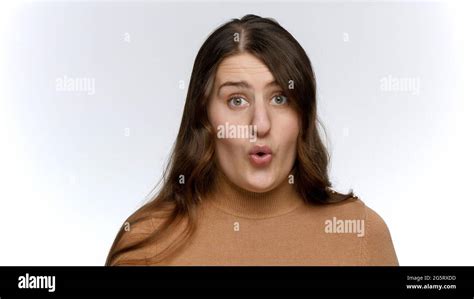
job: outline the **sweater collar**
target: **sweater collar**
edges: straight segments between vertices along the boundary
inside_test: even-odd
[[[242,188],[233,183],[226,175],[219,171],[215,181],[213,193],[212,191],[209,197],[210,202],[219,209],[229,214],[240,217],[246,218],[261,219],[274,217],[289,213],[304,203],[303,199],[297,192],[294,184],[290,184],[288,180],[284,180],[280,185],[273,189],[266,192],[253,192]]]

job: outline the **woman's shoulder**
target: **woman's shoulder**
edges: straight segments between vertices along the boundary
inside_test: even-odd
[[[382,216],[369,206],[360,198],[354,195],[345,200],[339,202],[324,204],[317,209],[328,215],[340,216],[341,217],[354,219],[365,220],[366,226],[370,226],[371,232],[379,234],[384,233],[389,233],[388,227],[385,221]]]
[[[128,216],[120,228],[112,247],[114,254],[113,260],[108,262],[112,265],[130,264],[130,260],[132,264],[139,264],[135,261],[141,260],[140,264],[145,263],[158,252],[156,239],[160,238],[163,244],[166,244],[165,237],[169,231],[163,228],[175,228],[175,222],[169,224],[170,216],[173,212],[173,205],[164,203],[159,204],[148,203]]]
[[[110,265],[125,265],[129,264],[128,261],[133,260],[143,259],[149,256],[154,250],[149,246],[139,246],[136,248],[133,247],[135,246],[150,236],[156,228],[155,220],[151,217],[135,222],[131,221],[129,216],[126,221],[124,221],[117,236],[113,246],[114,252],[118,252],[110,263]],[[128,249],[125,251],[121,250]]]
[[[366,214],[365,219],[366,219],[365,224],[366,235],[364,239],[364,259],[366,264],[371,265],[398,266],[399,264],[389,227],[383,218],[375,211],[371,208],[365,205]]]
[[[358,219],[362,219],[368,221],[370,221],[372,225],[382,226],[386,226],[385,222],[381,216],[374,210],[365,203],[362,199],[355,195],[344,200],[337,202],[321,204],[317,205],[317,210],[326,214],[331,214],[349,217],[349,216]]]
[[[395,251],[390,231],[386,222],[380,214],[366,204],[363,200],[356,196],[354,196],[345,200],[338,202],[319,205],[313,208],[314,213],[317,213],[318,219],[322,219],[329,221],[345,223],[350,222],[355,222],[360,225],[363,232],[360,234],[363,248],[363,263],[369,265],[398,265],[398,260]]]
[[[346,199],[335,202],[321,203],[313,204],[313,209],[312,209],[315,213],[322,214],[328,216],[336,216],[348,218],[355,218],[360,219],[365,218],[367,211],[367,207],[363,201],[359,197],[355,195]]]
[[[340,203],[336,203],[336,208],[338,204],[340,205],[339,209],[343,211],[347,211],[347,214],[351,214],[355,216],[355,218],[360,219],[365,221],[366,229],[370,228],[371,236],[378,236],[384,234],[390,234],[388,227],[385,221],[379,213],[378,213],[364,202],[363,200],[356,196],[354,196]]]
[[[347,212],[348,214],[352,214],[354,219],[361,219],[364,230],[364,234],[362,237],[363,251],[363,263],[367,265],[374,265],[397,266],[399,265],[398,259],[395,250],[390,230],[386,222],[382,216],[368,205],[357,196],[340,203],[340,208],[351,212]]]

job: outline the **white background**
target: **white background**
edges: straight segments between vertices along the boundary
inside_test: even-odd
[[[194,58],[206,37],[220,24],[248,13],[274,18],[298,40],[310,56],[318,82],[319,114],[326,129],[328,146],[331,153],[331,177],[337,190],[345,192],[352,188],[363,201],[381,215],[389,227],[401,265],[474,265],[472,172],[473,82],[472,6],[465,2],[271,2],[137,2],[1,2],[0,7],[0,265],[102,265],[122,221],[142,204],[159,179],[177,133]],[[87,78],[95,80],[95,94],[89,95],[83,91],[57,91],[55,79],[64,77]],[[396,78],[418,78],[419,93],[382,89],[381,80],[389,76]]]

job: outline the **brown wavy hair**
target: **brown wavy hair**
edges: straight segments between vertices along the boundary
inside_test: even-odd
[[[136,259],[127,259],[120,264],[138,265],[163,263],[171,254],[184,246],[195,230],[197,223],[196,209],[202,199],[213,189],[214,179],[216,175],[215,150],[215,132],[210,124],[207,113],[207,107],[217,67],[222,60],[232,55],[245,52],[256,56],[269,68],[278,84],[293,101],[300,119],[301,129],[297,139],[297,153],[293,168],[295,187],[305,202],[312,204],[325,204],[342,201],[354,196],[352,189],[348,195],[333,191],[328,176],[329,155],[320,137],[317,124],[321,124],[317,116],[316,91],[316,82],[311,63],[304,50],[291,34],[271,18],[265,18],[254,15],[247,15],[240,19],[233,19],[217,28],[204,42],[195,59],[179,131],[158,192],[155,196],[130,216],[125,222],[132,227],[140,222],[148,220],[159,212],[165,213],[164,221],[150,233],[132,243],[125,246],[118,246],[126,231],[122,227],[118,233],[107,257],[106,265],[112,265],[120,255],[154,244],[178,223],[186,219],[186,228],[172,244],[150,258]],[[185,184],[180,183],[180,178],[185,178]]]

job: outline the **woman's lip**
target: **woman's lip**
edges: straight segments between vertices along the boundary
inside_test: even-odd
[[[272,154],[265,154],[260,156],[257,154],[251,154],[250,153],[249,158],[253,165],[260,167],[266,166],[266,165],[270,164],[270,163],[272,159]]]
[[[261,153],[268,154],[272,155],[272,151],[271,148],[265,145],[255,145],[254,148],[253,146],[249,152],[250,155],[255,154]]]

